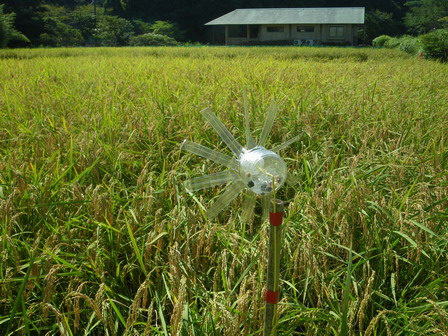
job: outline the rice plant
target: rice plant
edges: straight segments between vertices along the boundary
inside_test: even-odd
[[[286,206],[281,273],[278,335],[448,335],[448,275],[447,264],[448,152],[447,147],[448,112],[447,65],[413,59],[398,51],[342,48],[174,48],[0,50],[0,328],[5,335],[258,335],[262,334],[268,225],[257,207],[252,225],[242,226],[239,209],[231,209],[207,222],[201,213],[210,199],[219,194],[220,188],[188,194],[181,185],[191,177],[219,171],[219,167],[179,151],[183,139],[224,150],[225,146],[203,121],[199,112],[205,105],[213,109],[238,141],[244,133],[242,89],[247,88],[254,132],[259,132],[271,99],[279,102],[279,113],[267,145],[283,143],[299,133],[301,137],[281,154],[298,183],[278,191]]]

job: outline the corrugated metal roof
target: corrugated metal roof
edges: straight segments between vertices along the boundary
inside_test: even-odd
[[[274,8],[252,9],[237,9],[205,24],[206,25],[222,25],[245,24],[364,24],[365,7],[335,7],[333,8]]]

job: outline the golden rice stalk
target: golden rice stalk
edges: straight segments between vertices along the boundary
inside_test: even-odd
[[[187,281],[185,276],[182,276],[182,278],[180,282],[180,285],[177,297],[177,301],[174,307],[173,313],[170,320],[172,331],[171,335],[176,336],[180,335],[181,331],[181,325],[183,309],[185,301],[186,291],[186,281]]]

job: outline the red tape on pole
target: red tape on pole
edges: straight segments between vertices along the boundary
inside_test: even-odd
[[[280,213],[269,213],[270,223],[271,225],[276,226],[280,226],[282,224],[283,212],[278,212]]]
[[[278,292],[276,291],[271,291],[267,290],[266,293],[266,301],[267,303],[276,304],[278,303]]]

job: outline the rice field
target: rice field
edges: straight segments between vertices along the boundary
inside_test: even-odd
[[[281,106],[268,143],[269,148],[300,134],[300,140],[281,152],[297,184],[284,186],[276,196],[286,203],[282,250],[278,335],[448,335],[448,66],[412,58],[396,50],[336,48],[282,48],[179,47],[173,48],[130,48],[2,50],[0,54],[0,326],[1,335],[262,335],[268,225],[258,204],[253,222],[241,221],[241,197],[212,221],[206,219],[203,212],[225,186],[188,193],[182,184],[188,178],[221,170],[218,165],[179,150],[184,138],[230,155],[229,151],[198,111],[210,106],[239,141],[244,143],[243,90],[247,90],[253,135],[259,136],[271,99]]]

